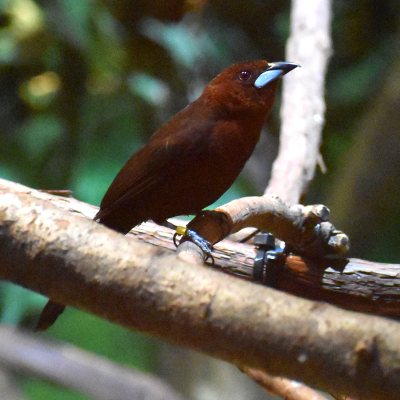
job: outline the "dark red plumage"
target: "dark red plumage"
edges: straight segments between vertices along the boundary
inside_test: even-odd
[[[236,64],[227,69],[211,81],[199,98],[176,115],[153,135],[149,142],[128,161],[116,177],[103,198],[100,209],[95,218],[101,223],[124,234],[137,225],[150,219],[160,223],[173,216],[195,214],[218,199],[233,183],[253,151],[258,141],[263,124],[273,105],[277,83],[276,77],[261,87],[257,87],[253,84],[261,74],[271,68],[267,61],[252,61]],[[294,68],[295,64],[279,63],[281,75]]]
[[[178,215],[196,214],[219,198],[233,183],[253,151],[259,139],[263,124],[273,105],[277,84],[277,79],[298,66],[297,64],[280,62],[271,64],[266,61],[259,60],[235,64],[224,71],[211,81],[199,98],[176,115],[156,132],[145,146],[130,158],[118,174],[107,191],[101,203],[99,211],[94,219],[108,227],[124,234],[137,225],[149,219],[159,223]],[[43,330],[51,326],[65,306],[49,300],[39,319],[37,330]]]

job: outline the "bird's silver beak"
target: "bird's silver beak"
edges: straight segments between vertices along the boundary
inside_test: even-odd
[[[283,76],[294,69],[301,66],[297,63],[285,62],[275,62],[273,63],[269,63],[267,70],[260,75],[255,81],[254,86],[258,88],[262,88],[269,83]]]

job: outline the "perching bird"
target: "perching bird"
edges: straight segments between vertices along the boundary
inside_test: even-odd
[[[259,139],[261,130],[274,102],[278,79],[298,66],[298,64],[285,62],[268,63],[267,61],[259,60],[239,63],[226,69],[210,82],[200,97],[181,111],[154,133],[149,142],[128,160],[108,189],[101,203],[100,208],[94,219],[104,225],[126,235],[134,226],[151,219],[157,223],[163,223],[169,218],[180,215],[194,215],[217,200],[233,183],[253,151]],[[36,329],[43,330],[50,326],[65,307],[50,300],[43,311]]]

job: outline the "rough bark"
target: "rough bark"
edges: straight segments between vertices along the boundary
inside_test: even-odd
[[[276,288],[292,294],[315,300],[322,300],[350,310],[366,312],[378,315],[398,317],[400,313],[400,280],[398,276],[400,265],[394,264],[374,263],[363,260],[351,259],[343,271],[337,271],[329,267],[330,260],[317,259],[317,262],[311,258],[288,255],[277,272],[276,278]],[[224,240],[214,246],[213,255],[216,268],[228,273],[247,280],[252,280],[255,251],[254,246],[246,244]],[[2,193],[29,194],[35,198],[47,200],[61,209],[67,211],[73,215],[77,215],[91,219],[95,214],[98,208],[71,198],[66,198],[35,190],[22,185],[0,179],[0,187]],[[128,236],[167,250],[171,255],[175,248],[172,238],[174,232],[167,228],[155,224],[150,221],[135,228]],[[197,246],[189,242],[185,242],[183,246],[179,246],[179,257],[190,263],[197,257],[197,265],[203,265],[203,253]],[[291,222],[285,222],[284,217],[291,214],[282,213],[280,217],[283,225],[292,226]],[[276,220],[272,220],[272,225],[266,228],[272,230],[277,226]],[[294,232],[298,231],[299,226],[293,225]],[[185,222],[178,220],[173,220],[179,225]],[[291,233],[285,227],[281,231]],[[332,259],[332,266],[336,265],[336,261]],[[296,243],[302,243],[301,239]],[[282,203],[278,202],[280,208]]]
[[[28,195],[8,192],[1,195],[0,220],[0,269],[1,277],[48,296],[62,303],[78,307],[130,328],[147,332],[160,337],[167,341],[195,349],[238,365],[243,365],[300,381],[326,391],[369,399],[398,399],[400,395],[400,324],[382,318],[349,312],[321,303],[304,300],[205,268],[186,264],[156,247],[142,244],[102,227],[98,224],[63,211],[47,202]]]
[[[322,258],[328,255],[344,256],[347,252],[349,247],[349,239],[344,233],[334,228],[329,221],[330,213],[329,209],[324,205],[304,206],[299,204],[289,207],[277,196],[266,195],[259,197],[246,197],[232,201],[211,211],[204,211],[188,223],[188,228],[194,230],[213,244],[246,227],[255,227],[260,230],[270,232],[277,238],[285,242],[286,246],[297,253],[314,257]]]

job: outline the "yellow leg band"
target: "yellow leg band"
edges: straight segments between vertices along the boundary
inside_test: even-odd
[[[176,230],[177,234],[178,234],[182,236],[184,236],[185,235],[187,230],[186,226],[177,226]]]

